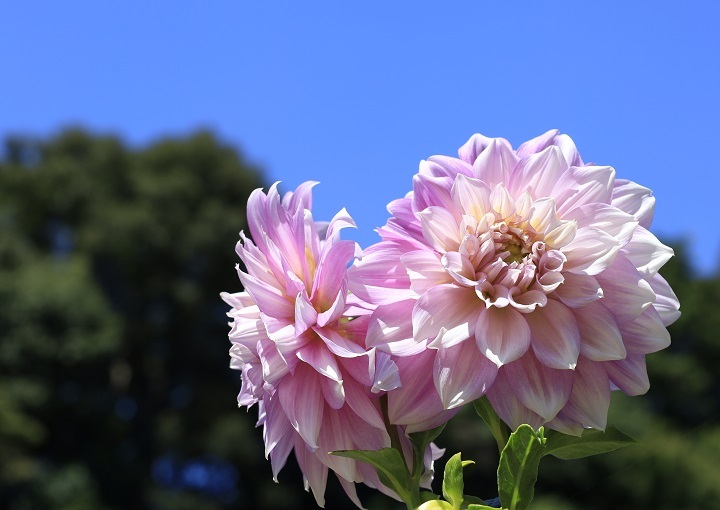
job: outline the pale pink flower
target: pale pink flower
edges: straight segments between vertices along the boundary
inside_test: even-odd
[[[352,449],[375,450],[391,445],[377,395],[399,385],[398,371],[389,354],[365,346],[366,331],[372,307],[348,294],[346,272],[358,249],[355,242],[340,240],[338,231],[355,223],[344,209],[328,224],[315,224],[310,211],[312,182],[306,182],[281,199],[274,184],[266,194],[256,189],[248,200],[248,223],[252,241],[242,233],[236,248],[246,270],[237,269],[245,291],[234,294],[223,293],[222,297],[231,307],[231,367],[242,371],[242,388],[237,400],[242,407],[259,403],[259,425],[263,425],[266,456],[270,457],[274,479],[292,451],[319,505],[323,507],[328,468],[335,472],[348,495],[360,507],[353,483],[362,482],[385,491],[372,468],[355,460],[329,455],[331,451]]]
[[[650,190],[629,181],[616,179],[613,167],[584,164],[572,140],[554,130],[525,143],[515,151],[506,140],[475,135],[459,150],[459,158],[434,156],[423,162],[413,180],[413,192],[389,204],[390,220],[379,231],[383,241],[368,249],[352,270],[351,289],[356,295],[379,306],[371,322],[367,345],[419,360],[424,347],[437,350],[432,363],[434,385],[445,409],[454,409],[486,393],[499,415],[513,428],[524,422],[579,434],[583,427],[605,428],[611,388],[636,396],[649,388],[644,355],[664,348],[671,342],[665,327],[679,317],[679,302],[657,270],[672,256],[672,250],[658,241],[649,231],[655,201]],[[427,405],[425,413],[403,416],[394,423],[408,424],[430,419],[437,409]],[[425,366],[410,376],[416,382],[429,367]]]

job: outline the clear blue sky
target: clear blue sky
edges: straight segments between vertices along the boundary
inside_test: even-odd
[[[184,135],[199,127],[210,127],[267,170],[268,181],[283,180],[286,190],[308,179],[322,181],[316,192],[315,218],[327,219],[346,206],[361,228],[353,237],[366,246],[378,238],[372,230],[386,221],[385,203],[407,192],[419,160],[434,154],[452,154],[473,132],[508,138],[514,145],[554,127],[572,136],[586,161],[615,166],[619,177],[632,179],[654,190],[658,200],[653,231],[661,237],[691,242],[696,267],[706,272],[717,268],[720,252],[718,141],[720,110],[720,2],[612,1],[346,1],[77,1],[21,1],[0,5],[0,138],[12,132],[46,136],[70,124],[119,135],[137,146],[163,135]]]

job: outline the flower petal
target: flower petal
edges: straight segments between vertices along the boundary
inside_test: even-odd
[[[480,134],[473,134],[470,138],[459,150],[458,153],[461,160],[472,165],[478,157],[493,141],[493,139],[484,136]]]
[[[383,241],[364,250],[362,258],[358,260],[347,270],[348,288],[352,293],[364,300],[378,305],[391,303],[411,297],[410,281],[400,258],[403,252],[398,244],[394,242]]]
[[[440,333],[441,329],[445,330],[442,340],[442,345],[446,347],[465,340],[474,334],[478,314],[481,307],[474,290],[460,287],[450,284],[445,284],[434,287],[420,297],[414,308],[412,316],[414,338],[419,342],[429,338],[434,338]]]
[[[649,229],[654,215],[655,201],[651,190],[628,180],[622,179],[615,179],[611,204],[625,212],[634,216],[639,222],[640,226]]]
[[[434,383],[445,409],[453,409],[478,398],[484,394],[493,382],[497,374],[497,367],[478,351],[475,345],[471,342],[464,342],[448,348],[439,349],[433,366]]]
[[[635,396],[643,394],[647,392],[650,386],[647,372],[645,354],[639,354],[629,353],[624,360],[606,362],[602,364],[606,371],[611,382],[619,389],[628,395]]]
[[[531,329],[533,353],[541,363],[551,368],[566,370],[575,368],[581,347],[580,330],[577,322],[571,311],[567,307],[555,300],[549,299],[545,307],[537,308],[534,312],[524,315]]]
[[[671,342],[670,336],[660,316],[654,307],[648,307],[641,315],[632,321],[622,325],[621,330],[624,342],[629,352],[641,354],[647,354],[659,351],[669,346]]]
[[[487,392],[487,396],[494,410],[509,427],[514,430],[522,424],[528,424],[537,430],[546,421],[539,415],[523,405],[513,392],[513,387],[510,382],[504,368],[500,369],[496,378],[491,387]]]
[[[462,175],[458,175],[453,184],[451,192],[454,204],[463,214],[470,215],[479,219],[492,210],[490,199],[491,190],[483,181]]]
[[[324,403],[318,375],[310,366],[299,363],[292,378],[283,378],[277,389],[282,407],[291,424],[309,448],[313,450],[318,448],[317,442],[323,415]]]
[[[513,171],[509,187],[516,196],[527,190],[536,199],[554,196],[553,188],[555,184],[568,169],[567,163],[560,149],[555,146],[550,146],[539,152],[521,159]]]
[[[452,279],[443,267],[442,260],[442,255],[430,250],[418,250],[401,255],[401,261],[406,271],[406,275],[410,281],[410,288],[418,297],[435,286],[445,283],[451,283]]]
[[[519,159],[512,150],[510,145],[505,139],[493,139],[490,143],[479,155],[474,162],[473,166],[475,171],[475,175],[482,181],[490,185],[502,182],[508,182],[513,170],[518,163]]]
[[[558,370],[550,368],[538,361],[532,353],[528,352],[525,356],[502,367],[501,371],[505,371],[506,376],[513,393],[523,405],[539,415],[546,421],[553,419],[558,412],[564,407],[571,394],[574,376],[574,372],[567,370]]]
[[[424,237],[431,247],[442,253],[449,251],[457,251],[461,240],[458,221],[454,215],[446,209],[439,207],[430,207],[418,213],[422,224],[422,228]]]
[[[563,273],[564,279],[563,284],[556,289],[554,295],[558,298],[567,306],[571,308],[580,308],[603,297],[603,290],[595,277],[590,275],[580,274],[567,272]]]
[[[562,251],[567,258],[565,269],[571,272],[591,275],[595,275],[603,271],[612,263],[620,248],[620,243],[610,235],[594,227],[586,227],[578,229],[574,238],[570,243],[563,247]]]
[[[657,310],[664,325],[668,326],[673,323],[679,318],[681,314],[679,310],[680,305],[677,297],[665,279],[660,274],[656,274],[647,280],[656,295],[656,299],[652,306]]]
[[[573,382],[573,387],[570,399],[562,411],[565,416],[585,426],[604,431],[607,424],[607,415],[610,404],[610,382],[606,373],[598,363],[581,359],[575,372],[575,378]]]
[[[614,315],[601,301],[595,301],[582,308],[572,310],[579,327],[581,336],[581,355],[593,361],[601,361],[620,360],[625,358],[627,354],[621,333]]]
[[[659,269],[674,255],[673,249],[663,244],[651,233],[643,227],[639,226],[635,229],[632,239],[622,248],[622,252],[637,268],[637,270],[649,276],[656,274]]]
[[[500,368],[503,364],[509,363],[523,356],[530,346],[531,335],[529,326],[523,315],[510,307],[501,308],[491,307],[486,309],[481,309],[475,331],[476,344],[479,351]]]
[[[612,265],[595,277],[602,287],[604,296],[603,303],[615,316],[620,325],[630,321],[637,317],[655,301],[656,297],[649,284],[642,277],[631,262],[623,256],[618,255]]]
[[[413,337],[412,322],[412,311],[415,305],[416,300],[407,300],[378,307],[371,316],[366,339],[366,344],[368,348],[374,347],[397,356],[404,356],[416,354],[426,348],[424,343],[417,343]]]

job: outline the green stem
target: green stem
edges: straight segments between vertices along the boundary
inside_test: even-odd
[[[406,488],[409,492],[408,499],[405,499],[402,494],[398,494],[403,500],[409,510],[414,510],[420,506],[423,502],[420,496],[420,491],[419,482],[422,471],[416,474],[417,452],[414,452],[413,472],[408,471],[412,486]],[[383,395],[379,398],[381,407],[383,421],[391,441],[391,447],[399,452],[402,458],[405,459],[398,431],[398,427],[391,424],[389,420],[388,405],[388,400],[387,395]],[[420,457],[420,462],[422,467],[422,457]]]

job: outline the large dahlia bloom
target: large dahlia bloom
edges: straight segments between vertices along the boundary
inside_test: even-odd
[[[434,156],[423,162],[413,180],[413,191],[388,205],[392,217],[379,231],[383,241],[368,249],[353,271],[353,293],[379,305],[371,322],[368,344],[419,360],[423,348],[436,349],[432,368],[434,385],[445,409],[452,409],[486,394],[499,415],[513,428],[524,422],[579,434],[584,426],[605,429],[611,388],[636,396],[649,389],[644,356],[668,346],[670,339],[665,327],[679,317],[679,303],[658,270],[673,254],[648,231],[655,204],[651,191],[630,181],[616,179],[613,167],[584,164],[572,140],[554,130],[525,143],[515,151],[506,140],[475,135],[459,150],[459,158]],[[431,419],[430,406],[426,415],[400,416],[396,424]]]
[[[281,200],[275,184],[266,194],[256,189],[248,200],[248,223],[252,241],[242,233],[236,248],[246,270],[237,269],[245,291],[233,294],[222,293],[222,297],[231,307],[231,367],[242,371],[242,388],[237,400],[242,407],[259,403],[259,425],[263,425],[266,456],[270,457],[274,479],[292,451],[319,505],[323,507],[328,468],[335,472],[348,495],[360,507],[353,483],[362,482],[387,492],[370,466],[350,459],[329,455],[331,451],[352,449],[375,450],[391,445],[377,395],[399,385],[397,368],[388,354],[364,347],[367,325],[372,307],[348,294],[346,272],[357,251],[356,243],[339,239],[339,229],[355,225],[344,209],[327,225],[314,222],[310,211],[312,182],[307,182]],[[428,454],[426,465],[433,460]]]

